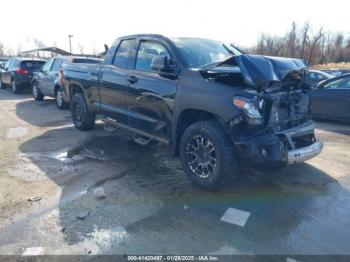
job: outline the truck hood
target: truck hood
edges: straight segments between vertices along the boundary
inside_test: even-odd
[[[232,73],[236,67],[236,73],[240,72],[241,73],[245,83],[250,86],[260,89],[266,89],[274,84],[281,84],[294,83],[303,84],[308,68],[305,60],[279,57],[275,57],[243,54],[241,55],[232,56],[225,60],[205,65],[199,69],[208,73]]]

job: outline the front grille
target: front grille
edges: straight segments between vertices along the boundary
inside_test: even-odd
[[[304,123],[310,119],[310,95],[308,91],[304,90],[296,90],[287,92],[282,92],[275,94],[271,94],[267,97],[270,99],[270,103],[269,124],[274,130],[279,131],[291,128],[299,125]]]

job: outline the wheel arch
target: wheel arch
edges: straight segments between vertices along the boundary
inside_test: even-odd
[[[76,94],[78,93],[82,93],[84,95],[85,101],[90,111],[93,111],[93,107],[88,98],[86,94],[85,90],[80,84],[76,83],[70,83],[68,87],[69,93],[69,101],[72,101],[72,97]]]
[[[196,109],[190,108],[192,109],[187,109],[181,112],[176,122],[176,128],[174,131],[173,141],[175,145],[175,155],[178,156],[179,154],[179,147],[181,138],[185,130],[192,124],[196,122],[203,121],[214,121],[219,123],[221,127],[225,130],[225,121],[215,114],[204,110]]]

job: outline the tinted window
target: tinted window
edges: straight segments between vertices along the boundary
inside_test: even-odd
[[[322,76],[320,74],[316,73],[312,73],[314,72],[310,73],[310,77],[313,79],[318,80],[318,79],[322,79]]]
[[[61,59],[55,59],[55,60],[52,66],[51,71],[59,71],[63,62]]]
[[[123,40],[120,44],[115,56],[114,61],[114,65],[119,66],[117,67],[127,68],[128,66],[129,55],[135,42],[134,38],[130,40]]]
[[[84,58],[74,58],[72,61],[72,63],[82,63],[97,64],[102,63],[102,61],[98,59]]]
[[[31,71],[39,71],[41,67],[42,67],[45,62],[43,61],[22,61],[21,64],[22,67]]]
[[[157,56],[162,55],[167,56],[169,61],[171,57],[169,53],[164,46],[158,43],[152,42],[141,42],[137,55],[136,63],[135,68],[136,70],[145,71],[152,71],[151,67],[152,59]]]
[[[324,88],[350,88],[350,77],[348,78],[344,78],[338,79],[329,83],[326,84],[325,83]]]

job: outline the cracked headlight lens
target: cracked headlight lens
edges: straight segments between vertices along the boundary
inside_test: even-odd
[[[261,106],[261,102],[247,99],[248,98],[240,97],[234,97],[233,100],[233,104],[240,109],[241,109],[246,117],[248,124],[253,125],[262,125],[264,119],[260,112],[258,106]]]

